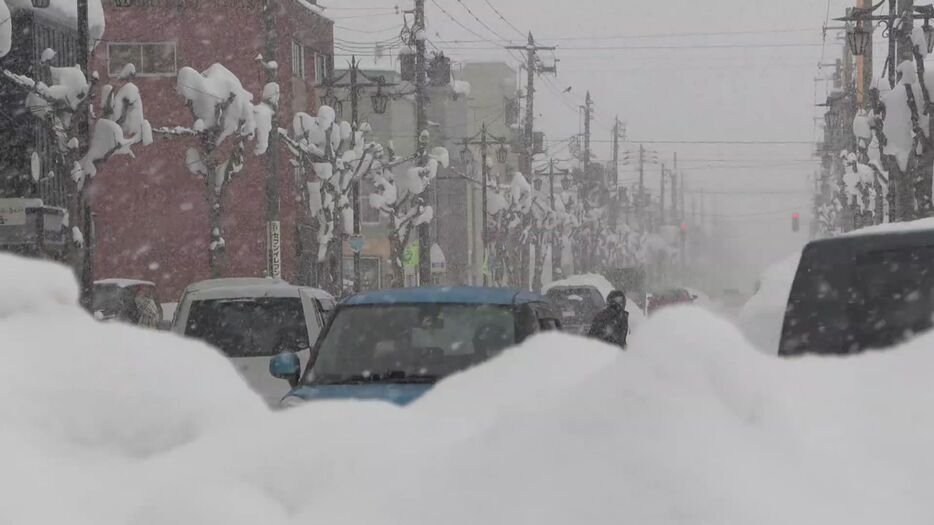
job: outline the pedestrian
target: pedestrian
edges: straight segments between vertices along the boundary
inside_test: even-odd
[[[597,314],[594,318],[589,331],[588,336],[625,349],[629,332],[629,314],[626,310],[626,295],[621,291],[615,290],[609,294],[607,300],[608,304],[606,308]]]
[[[147,288],[143,286],[139,286],[136,290],[134,300],[137,315],[136,324],[140,326],[151,328],[157,328],[161,321],[158,308],[152,297],[151,297]]]

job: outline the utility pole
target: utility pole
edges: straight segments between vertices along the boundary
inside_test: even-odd
[[[556,162],[553,158],[549,160],[549,166],[548,170],[550,199],[551,210],[555,210],[555,192],[554,179],[555,175],[563,175],[568,176],[571,172],[566,169],[556,170]],[[554,274],[554,270],[557,265],[555,259],[555,243],[552,241],[551,250],[551,256],[552,274]]]
[[[645,197],[645,183],[644,179],[645,155],[645,150],[644,145],[640,145],[639,150],[639,182],[637,204],[636,212],[637,214],[637,220],[643,233],[646,229],[646,226],[644,213]]]
[[[482,197],[481,209],[482,221],[482,264],[487,266],[489,232],[488,231],[488,173],[489,169],[487,159],[487,132],[486,121],[481,125],[481,157],[482,189],[481,193]],[[482,273],[483,287],[489,286],[487,272],[483,271]]]
[[[80,213],[80,218],[75,214],[71,219],[79,224],[85,236],[83,246],[79,249],[81,253],[81,269],[80,273],[81,291],[81,301],[85,307],[90,308],[93,290],[93,249],[96,241],[93,230],[93,216],[91,206],[87,195],[91,180],[87,180],[81,190],[75,189],[76,212]],[[89,0],[77,0],[77,28],[78,32],[77,61],[83,69],[87,79],[91,79],[90,51],[89,8]],[[88,103],[87,110],[78,116],[78,138],[84,152],[90,147],[90,127],[92,107]]]
[[[621,125],[618,115],[615,119],[613,134],[613,173],[615,185],[617,189],[617,198],[619,193],[619,141],[621,133]]]
[[[589,190],[591,158],[592,154],[591,149],[591,126],[593,113],[592,109],[593,103],[590,92],[588,90],[586,94],[585,104],[582,109],[584,110],[584,143],[582,175],[580,184],[581,194],[581,200],[585,216],[589,211]],[[585,271],[590,271],[593,267],[593,256],[595,252],[596,242],[596,238],[599,233],[595,227],[591,231],[591,238],[588,245],[589,249],[587,253],[583,254],[582,263]]]
[[[427,84],[427,63],[425,37],[426,28],[425,15],[425,0],[415,0],[415,17],[413,31],[415,36],[416,54],[415,82],[416,94],[416,143],[418,147],[420,159],[425,159],[428,146],[423,139],[423,133],[427,132],[428,127],[427,108],[428,103]],[[418,226],[419,250],[419,266],[418,273],[420,286],[428,286],[431,282],[431,272],[430,253],[431,247],[430,224],[425,223]],[[429,185],[420,197],[431,203],[431,189]]]
[[[351,105],[351,123],[353,131],[352,136],[353,145],[356,146],[356,134],[359,124],[359,93],[357,88],[358,64],[355,56],[352,56],[350,76],[351,90],[350,89]],[[351,202],[353,213],[353,235],[358,238],[361,234],[360,179],[353,181],[351,192]],[[359,294],[362,290],[362,277],[361,254],[359,249],[353,249],[354,292]]]
[[[556,72],[556,68],[546,68],[541,65],[537,57],[538,51],[552,51],[557,48],[550,46],[541,46],[536,44],[533,35],[529,31],[527,46],[509,46],[505,49],[522,51],[526,53],[526,62],[525,66],[527,74],[526,97],[526,106],[523,139],[523,149],[520,161],[520,171],[530,175],[532,171],[532,157],[534,153],[534,113],[535,77],[536,73],[548,72],[552,73]]]
[[[490,139],[494,139],[500,146],[500,151],[497,156],[502,155],[501,162],[505,162],[506,152],[505,148],[506,146],[506,138],[493,135],[488,132],[487,124],[485,122],[481,125],[481,129],[478,134],[463,140],[463,145],[466,152],[471,145],[480,146],[481,160],[482,188],[481,193],[482,234],[482,258],[483,264],[487,263],[489,237],[488,220],[488,191],[490,168],[488,161],[488,150],[490,143]],[[483,282],[484,286],[488,286],[488,280],[486,272],[483,272]]]
[[[664,164],[661,164],[660,191],[659,203],[660,207],[660,218],[659,227],[663,226],[665,223],[665,215],[666,175],[667,172]]]
[[[856,89],[857,103],[861,108],[868,108],[869,104],[869,94],[873,81],[873,46],[870,45],[864,50],[863,55],[856,57],[856,61],[857,85]],[[871,7],[871,0],[857,0],[857,7],[863,9]]]
[[[267,173],[265,184],[267,234],[267,276],[274,279],[280,279],[282,275],[281,240],[280,197],[280,185],[278,169],[279,151],[279,134],[274,131],[278,129],[278,103],[273,100],[266,100],[272,109],[272,120],[274,133],[270,133],[267,155]],[[276,84],[275,91],[279,90],[277,82],[278,67],[269,67],[268,64],[277,63],[278,37],[276,24],[277,12],[277,0],[264,0],[263,7],[263,18],[265,29],[265,43],[264,60],[267,77],[267,85]]]
[[[677,170],[678,158],[677,153],[674,153],[673,169],[670,173],[671,179],[671,213],[673,222],[677,223],[679,219],[678,206],[679,199],[678,190],[678,174]]]

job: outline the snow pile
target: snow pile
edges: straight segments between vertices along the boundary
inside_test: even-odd
[[[0,306],[0,323],[5,318],[24,313],[32,313],[62,307],[72,307],[78,304],[79,290],[73,274],[65,267],[54,263],[24,259],[0,252]]]
[[[739,317],[739,326],[754,345],[764,353],[777,355],[779,347],[784,317],[791,289],[801,257],[800,251],[771,266],[763,272],[756,294],[744,305]]]
[[[201,344],[121,325],[96,323],[75,307],[64,307],[54,292],[74,300],[74,284],[64,282],[65,269],[0,255],[1,290],[30,290],[16,282],[30,282],[34,295],[20,300],[49,306],[0,317],[4,364],[0,371],[0,448],[2,452],[0,522],[164,525],[184,523],[347,524],[603,523],[702,524],[875,523],[931,523],[934,513],[926,497],[934,487],[930,443],[934,437],[931,336],[899,349],[850,359],[807,358],[783,361],[754,352],[735,328],[698,308],[659,311],[632,340],[629,352],[558,333],[540,336],[484,365],[448,379],[407,409],[379,402],[317,402],[282,413],[268,413],[224,359]]]
[[[0,0],[0,58],[6,55],[10,52],[12,44],[12,27],[11,14],[9,8],[5,2],[5,0]]]

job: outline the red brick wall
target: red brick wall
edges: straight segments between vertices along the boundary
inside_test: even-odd
[[[188,284],[209,277],[207,246],[209,235],[204,183],[185,168],[185,150],[197,146],[192,139],[169,139],[157,136],[152,146],[135,148],[136,158],[116,157],[101,167],[91,190],[97,229],[95,260],[95,278],[119,277],[138,278],[157,282],[161,301],[175,301]],[[148,42],[177,41],[178,68],[189,66],[201,71],[217,61],[235,73],[257,102],[266,76],[254,58],[264,50],[264,30],[257,0],[201,0],[197,3],[174,0],[137,0],[137,6],[117,9],[105,0],[107,23],[105,41],[95,49],[95,68],[107,83],[107,42]],[[293,110],[314,111],[317,101],[313,90],[314,51],[333,54],[333,24],[292,0],[279,0],[279,80],[282,90],[279,126],[289,128]],[[265,273],[265,160],[253,156],[251,143],[245,168],[231,183],[225,202],[224,235],[227,242],[226,277],[261,276]],[[141,90],[146,116],[154,127],[179,125],[190,126],[193,120],[183,98],[175,90],[176,78],[172,77],[140,77],[134,80]],[[294,175],[286,155],[282,154],[279,162],[284,277],[293,281],[297,271],[295,221],[300,209]],[[294,79],[291,69],[291,40],[300,40],[306,47],[306,80]],[[304,107],[295,107],[293,93],[297,87],[308,95],[295,98],[304,102]]]

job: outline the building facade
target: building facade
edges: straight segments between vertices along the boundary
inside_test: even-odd
[[[157,282],[161,301],[175,301],[188,284],[209,277],[208,246],[210,241],[209,220],[204,181],[190,173],[186,165],[186,150],[197,145],[192,138],[168,138],[156,136],[153,145],[136,148],[136,158],[116,157],[102,167],[90,190],[95,223],[95,278],[119,277]],[[112,0],[104,0],[107,28],[104,41],[94,50],[93,63],[103,79],[117,75],[126,63],[135,63],[138,74],[134,81],[139,86],[147,118],[154,127],[191,126],[194,120],[184,100],[176,91],[177,71],[185,65],[201,71],[218,62],[235,74],[258,103],[267,74],[256,58],[265,50],[266,31],[259,0],[135,0],[127,7],[117,7]],[[278,0],[276,16],[278,79],[281,89],[278,126],[289,129],[295,111],[316,112],[318,103],[315,87],[333,69],[333,24],[311,0]],[[231,277],[260,277],[266,274],[266,196],[267,160],[247,152],[244,169],[234,178],[225,197],[224,236],[227,247],[223,275]],[[278,165],[281,213],[283,278],[300,283],[309,270],[301,246],[310,246],[310,230],[303,227],[302,174],[293,168],[286,153],[281,150]]]

